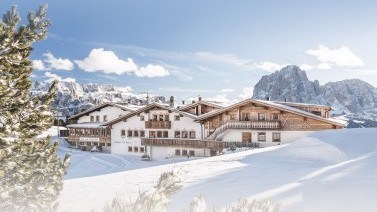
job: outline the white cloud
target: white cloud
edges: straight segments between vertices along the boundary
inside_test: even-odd
[[[317,68],[323,70],[327,70],[332,69],[332,66],[328,63],[322,63],[318,64]]]
[[[32,62],[32,66],[34,70],[46,70],[46,68],[42,61],[43,60],[33,60]]]
[[[279,70],[285,66],[287,66],[283,64],[279,64],[272,62],[264,62],[255,64],[254,65],[258,68],[266,71],[273,72],[277,70]]]
[[[124,60],[120,59],[114,52],[110,51],[106,51],[102,48],[97,49],[93,49],[89,54],[89,56],[82,60],[75,60],[74,62],[83,70],[89,72],[93,72],[102,71],[107,74],[114,73],[119,75],[122,74],[132,72],[137,70],[137,66],[131,58]]]
[[[311,70],[313,69],[313,66],[308,64],[301,64],[299,67],[303,70],[308,70],[306,71]]]
[[[223,89],[219,91],[222,93],[230,93],[234,91],[234,89]]]
[[[226,93],[221,93],[223,94],[219,94],[213,97],[206,98],[205,100],[211,101],[222,102],[220,103],[230,104],[235,102],[238,100],[231,100],[228,98]]]
[[[74,64],[68,59],[56,58],[52,53],[48,52],[49,53],[42,54],[47,58],[43,61],[48,65],[46,65],[47,69],[46,70],[56,69],[57,70],[73,70],[74,66]]]
[[[315,56],[321,63],[327,63],[331,65],[341,66],[352,67],[359,66],[363,66],[364,64],[362,60],[347,47],[342,47],[338,49],[330,49],[326,46],[320,45],[318,49],[310,49],[305,52],[309,55]]]
[[[251,86],[252,87],[247,87],[243,88],[242,92],[239,96],[244,99],[251,98],[253,94],[253,87]]]
[[[167,76],[170,74],[168,70],[163,67],[159,65],[155,65],[149,64],[143,67],[138,67],[131,58],[127,58],[127,60],[120,59],[113,51],[107,51],[102,48],[97,49],[93,49],[89,54],[89,56],[82,60],[75,60],[74,62],[83,70],[89,72],[99,72],[97,71],[103,72],[107,74],[116,74],[120,75],[126,73],[134,73],[138,77],[150,77],[148,78],[156,77],[160,77]]]
[[[61,77],[57,75],[47,71],[44,75],[49,79],[45,80],[47,82],[51,82],[55,80],[59,81],[68,82],[75,82],[75,79],[73,78],[64,78],[64,79]]]
[[[143,67],[141,67],[135,71],[135,75],[138,77],[146,77],[150,78],[155,77],[162,77],[167,76],[170,74],[168,70],[167,70],[163,67],[158,65],[154,65],[148,64],[147,66]]]

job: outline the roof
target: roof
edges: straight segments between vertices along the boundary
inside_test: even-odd
[[[154,102],[152,103],[147,105],[143,107],[128,114],[122,116],[113,120],[103,123],[104,126],[106,126],[114,124],[119,122],[123,120],[131,117],[141,113],[148,110],[155,108],[159,108],[173,112],[175,112],[181,115],[189,117],[196,120],[197,116],[186,112],[175,109],[159,103]]]
[[[229,110],[243,105],[249,103],[255,103],[270,107],[289,112],[300,115],[318,120],[335,125],[344,127],[344,123],[334,119],[327,119],[305,111],[287,105],[279,104],[280,103],[270,101],[253,99],[246,99],[246,100],[233,104],[227,107],[204,114],[199,116],[196,120],[197,121],[205,120],[206,119],[222,113]]]
[[[65,126],[68,128],[106,128],[106,126],[102,126],[103,122],[85,122],[83,123],[76,124],[72,124]]]
[[[78,118],[82,116],[86,115],[94,111],[99,110],[106,107],[111,106],[113,106],[119,108],[123,110],[132,111],[136,110],[137,106],[138,107],[140,106],[132,105],[123,105],[115,103],[108,102],[100,105],[96,106],[92,108],[76,114],[68,118],[69,119],[73,119]]]
[[[186,105],[180,105],[179,111],[180,110],[186,110],[201,104],[217,108],[218,109],[224,108],[224,106],[219,102],[215,102],[209,101],[202,100]]]
[[[302,106],[306,107],[304,106],[309,107],[318,107],[327,109],[331,110],[333,109],[329,106],[325,105],[314,104],[302,103],[292,102],[288,102],[272,101],[279,104],[281,104],[291,106]]]

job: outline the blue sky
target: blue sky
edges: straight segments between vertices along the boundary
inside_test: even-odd
[[[174,95],[179,99],[189,99],[200,95],[208,99],[233,101],[247,98],[253,87],[261,77],[288,64],[298,65],[307,71],[310,80],[318,79],[322,83],[350,78],[359,78],[377,86],[377,62],[375,58],[377,46],[376,3],[372,1],[318,1],[294,0],[236,1],[206,0],[178,1],[174,0],[152,1],[129,1],[121,0],[101,1],[97,0],[65,1],[50,0],[40,1],[13,1],[3,0],[0,8],[1,14],[14,4],[18,6],[21,16],[25,19],[28,10],[37,8],[40,3],[47,3],[49,16],[53,23],[49,30],[48,39],[36,44],[32,56],[36,69],[33,73],[33,79],[44,80],[55,77],[65,80],[74,80],[79,83],[109,83],[121,86],[130,86],[135,93],[146,92],[168,96]]]

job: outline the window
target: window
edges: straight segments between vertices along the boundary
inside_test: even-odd
[[[189,152],[189,156],[194,156],[195,154],[194,150],[190,150]]]
[[[187,132],[188,131],[182,131],[182,138],[187,138],[188,137]]]
[[[242,113],[242,121],[249,121],[250,120],[250,116],[249,118],[250,114],[248,113]]]
[[[221,122],[223,119],[222,115],[223,114],[219,115],[219,121]]]
[[[138,147],[134,147],[134,152],[138,152]]]
[[[128,130],[128,137],[132,137],[132,131],[130,130]]]
[[[140,152],[144,152],[145,151],[144,147],[140,147]]]
[[[149,131],[149,138],[155,138],[156,136],[156,135],[155,131]]]
[[[160,138],[162,137],[162,131],[157,131],[157,137]]]
[[[190,138],[195,138],[195,131],[190,131]]]
[[[111,143],[107,143],[107,146],[111,146]]]
[[[273,133],[272,136],[272,141],[275,142],[280,142],[281,140],[281,134],[279,133]]]
[[[94,116],[90,116],[90,122],[94,122]]]
[[[107,115],[104,115],[103,118],[103,122],[107,122]]]
[[[98,114],[96,117],[96,122],[100,122],[100,116]]]
[[[260,141],[265,142],[266,140],[266,133],[265,132],[262,132],[258,133],[258,141]]]
[[[144,121],[145,120],[143,115],[140,116],[140,121]]]
[[[174,118],[175,121],[180,121],[180,116],[179,115],[175,115]]]
[[[175,132],[174,135],[175,133],[175,138],[180,138],[180,131],[175,131]]]
[[[230,120],[235,120],[235,115],[230,115]]]
[[[266,120],[265,113],[258,113],[258,121],[265,121]]]
[[[132,152],[132,147],[130,145],[128,148],[128,152]]]
[[[271,120],[279,120],[279,114],[277,113],[272,113],[271,116]]]
[[[164,115],[159,115],[159,121],[163,121],[164,119]]]
[[[121,130],[121,136],[126,136],[126,131],[125,130]]]
[[[180,150],[181,149],[176,149],[175,151],[175,155],[178,156],[180,156],[181,155]]]
[[[139,137],[139,131],[134,131],[134,137]]]
[[[87,142],[87,146],[91,146],[91,142]]]
[[[153,115],[153,121],[157,121],[157,115]]]
[[[145,131],[140,131],[140,137],[145,137]]]
[[[186,150],[182,150],[182,156],[187,156],[188,151]]]
[[[165,121],[169,121],[169,115],[165,115]]]
[[[168,138],[168,131],[163,131],[163,138]]]

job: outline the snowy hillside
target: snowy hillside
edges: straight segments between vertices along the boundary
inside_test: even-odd
[[[129,86],[123,87],[119,87],[109,84],[92,84],[94,83],[81,84],[74,82],[59,81],[57,88],[57,92],[55,100],[52,105],[53,109],[56,109],[61,112],[63,116],[69,116],[94,106],[105,102],[124,103],[129,102],[133,104],[145,104],[147,100],[147,94],[151,101],[156,101],[165,102],[165,98],[161,96],[157,96],[144,93],[138,94],[134,94]],[[32,95],[36,95],[44,93],[49,89],[51,83],[38,81],[33,81],[32,87],[30,91]]]
[[[65,180],[64,189],[59,199],[60,203],[59,211],[102,211],[104,204],[116,197],[127,196],[134,198],[139,192],[150,188],[162,172],[174,169],[179,170],[183,173],[183,182],[184,186],[173,198],[168,211],[181,211],[186,208],[194,195],[204,194],[210,209],[214,205],[221,206],[235,201],[240,197],[246,197],[252,199],[268,198],[281,205],[281,211],[338,211],[349,212],[354,211],[373,212],[377,207],[377,172],[377,145],[375,137],[377,129],[369,129],[354,129],[332,130],[313,133],[302,139],[289,145],[250,150],[231,154],[195,160],[191,159],[185,162],[156,166],[156,163],[166,163],[174,160],[166,160],[149,163],[140,161],[136,162],[129,161],[133,164],[131,170],[111,174]],[[79,170],[80,160],[74,160],[68,172],[77,171],[70,177],[79,176],[78,172],[86,172],[94,162],[83,165]],[[116,163],[110,156],[103,154],[101,165],[111,167]],[[74,158],[77,153],[72,152]],[[144,167],[149,165],[154,167]]]
[[[377,88],[361,80],[356,79],[346,80],[335,82],[330,82],[320,87],[318,80],[310,81],[307,77],[305,71],[303,71],[297,66],[291,65],[269,75],[264,75],[254,87],[253,98],[265,99],[267,97],[275,101],[282,101],[301,102],[328,105],[336,109],[333,114],[341,115],[349,121],[349,127],[377,127]]]

